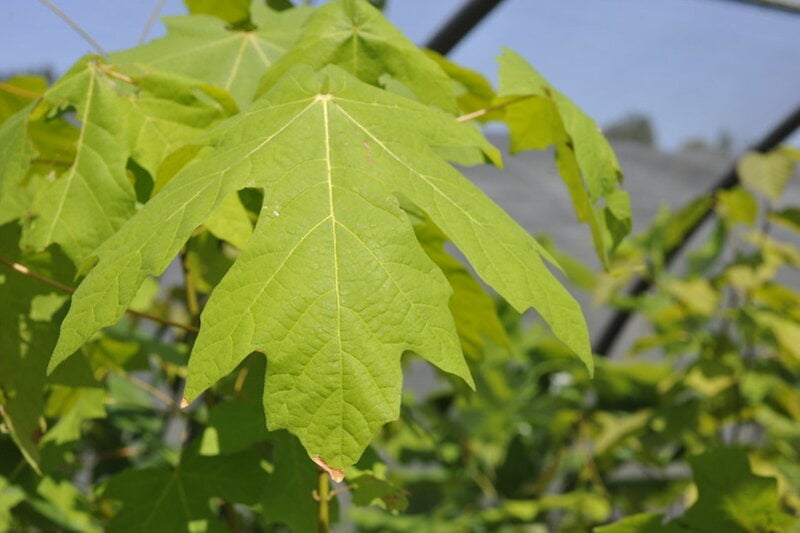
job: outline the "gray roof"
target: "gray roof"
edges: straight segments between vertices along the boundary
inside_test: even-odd
[[[504,154],[505,169],[501,171],[491,167],[482,167],[462,169],[466,175],[533,235],[546,234],[551,237],[558,248],[574,256],[595,269],[600,267],[592,245],[588,226],[577,222],[565,186],[558,176],[551,151],[539,152],[526,152],[509,156],[506,136],[494,135],[489,138]],[[617,142],[614,147],[625,176],[623,187],[630,193],[635,233],[645,229],[662,206],[678,208],[711,188],[719,178],[733,163],[732,157],[710,151],[684,152],[676,154],[664,153],[655,148],[632,142]],[[592,305],[591,296],[572,290],[582,305],[593,337],[597,336],[610,316],[610,310]],[[644,324],[634,321],[618,345],[623,350],[636,335],[641,335]],[[800,180],[794,180],[786,196],[788,202],[800,206]],[[779,236],[798,242],[797,235],[783,232]],[[702,238],[702,231],[697,238]]]

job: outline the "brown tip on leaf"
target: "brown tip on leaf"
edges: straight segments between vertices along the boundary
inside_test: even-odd
[[[187,408],[191,403],[188,399],[184,398],[183,397],[180,403],[180,408],[183,409]]]
[[[330,467],[320,456],[315,456],[311,459],[316,465],[324,471],[328,473],[331,479],[335,482],[339,483],[343,481],[345,477],[344,471]]]

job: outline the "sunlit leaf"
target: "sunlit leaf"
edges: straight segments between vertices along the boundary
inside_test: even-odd
[[[260,93],[264,92],[276,83],[296,64],[306,64],[318,69],[328,65],[337,65],[362,80],[373,85],[380,85],[380,77],[387,74],[409,89],[421,102],[455,113],[457,109],[451,83],[444,71],[384,18],[378,10],[363,0],[342,0],[324,5],[315,11],[304,26],[302,35],[292,50],[268,72],[261,84]]]
[[[186,394],[189,401],[233,369],[251,351],[261,351],[270,357],[265,403],[270,429],[289,428],[299,436],[310,453],[337,467],[353,463],[381,425],[397,417],[401,379],[399,357],[406,349],[420,354],[444,370],[471,381],[448,308],[451,288],[439,269],[423,253],[395,195],[399,193],[425,211],[470,261],[480,276],[520,311],[534,306],[558,337],[591,368],[591,357],[585,323],[578,305],[545,267],[538,243],[430,148],[476,146],[494,158],[497,152],[474,130],[441,113],[368,86],[333,66],[317,74],[300,66],[247,113],[222,123],[214,134],[217,152],[174,177],[124,228],[98,250],[99,262],[77,290],[51,368],[75,351],[94,331],[117,320],[146,276],[162,272],[194,230],[210,216],[230,193],[246,186],[264,188],[265,198],[258,224],[245,249],[213,293],[202,316],[202,326],[190,363]]]

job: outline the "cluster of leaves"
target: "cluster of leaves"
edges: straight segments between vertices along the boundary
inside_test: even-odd
[[[697,199],[675,213],[662,212],[647,231],[624,243],[614,260],[614,272],[595,275],[574,261],[562,261],[574,282],[593,291],[597,299],[630,309],[646,320],[652,332],[639,337],[624,357],[597,360],[594,379],[590,379],[556,340],[540,327],[529,328],[511,308],[500,312],[511,349],[510,356],[498,339],[485,353],[475,391],[445,390],[425,398],[408,397],[403,418],[384,429],[376,445],[389,458],[394,482],[409,491],[409,508],[395,520],[365,508],[353,513],[363,531],[418,531],[433,523],[437,531],[515,531],[525,523],[526,531],[587,531],[596,526],[604,533],[696,531],[765,532],[797,531],[800,526],[800,299],[796,285],[800,266],[798,207],[781,200],[789,179],[797,173],[800,152],[782,147],[769,154],[748,154],[738,165],[742,185]],[[683,259],[677,269],[665,270],[664,256],[710,208],[716,223]],[[622,291],[641,268],[656,283],[653,291],[634,300]]]
[[[353,503],[400,510],[409,505],[407,494],[389,481],[384,459],[367,448],[382,426],[400,416],[402,354],[416,352],[453,378],[451,388],[469,398],[468,387],[485,382],[483,356],[487,341],[503,345],[506,336],[488,295],[469,270],[446,251],[451,242],[465,255],[479,277],[520,313],[534,307],[566,351],[593,369],[586,326],[578,304],[548,269],[553,256],[451,165],[501,164],[500,156],[474,122],[497,119],[508,124],[514,151],[552,147],[579,220],[588,224],[601,261],[607,266],[631,225],[617,160],[594,123],[513,51],[502,52],[497,91],[482,77],[414,46],[365,0],[338,0],[317,9],[291,7],[290,2],[186,2],[193,14],[166,20],[168,36],[109,57],[86,56],[51,86],[34,77],[17,77],[0,85],[0,351],[0,528],[34,527],[46,530],[260,530],[282,522],[297,531],[309,531],[338,512],[310,457],[335,475],[344,468]]]

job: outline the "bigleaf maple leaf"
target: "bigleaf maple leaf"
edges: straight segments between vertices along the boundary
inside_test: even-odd
[[[545,267],[542,247],[503,211],[438,154],[480,150],[498,162],[498,153],[476,129],[445,113],[370,86],[333,65],[318,71],[302,65],[293,68],[245,113],[224,121],[210,133],[213,153],[187,166],[95,253],[98,261],[76,291],[50,366],[58,365],[99,329],[117,321],[145,278],[164,271],[190,236],[230,195],[247,186],[264,190],[263,208],[252,237],[209,299],[201,318],[201,329],[190,360],[185,395],[191,401],[256,350],[268,358],[264,403],[270,429],[287,428],[298,436],[310,454],[337,468],[355,463],[380,426],[398,416],[402,381],[400,356],[408,350],[473,384],[448,306],[451,289],[445,277],[420,246],[399,199],[421,208],[466,256],[480,276],[519,310],[535,307],[557,336],[591,366],[587,329],[578,304]]]

